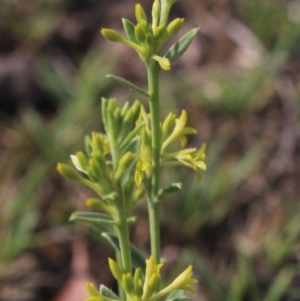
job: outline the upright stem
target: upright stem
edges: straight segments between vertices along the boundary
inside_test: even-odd
[[[126,213],[126,209],[123,198],[122,198],[120,206],[118,206],[117,213],[118,223],[116,227],[119,240],[120,248],[120,252],[123,271],[125,273],[131,273],[132,271],[131,253],[130,248],[130,244],[128,226]]]
[[[151,253],[154,257],[157,263],[161,262],[160,261],[160,238],[159,215],[159,204],[157,199],[159,187],[160,168],[159,164],[160,158],[160,131],[159,96],[159,82],[158,78],[159,74],[159,67],[157,63],[153,61],[147,65],[148,85],[149,92],[150,96],[150,112],[151,118],[152,140],[152,171],[151,192],[148,196],[148,205],[149,215],[150,231],[151,249]]]
[[[123,288],[121,283],[119,281],[118,284],[118,294],[120,298],[120,300],[126,300],[126,295]],[[114,252],[116,253],[116,260],[118,265],[121,266],[122,266],[122,263],[121,252],[119,251]],[[118,231],[115,232],[118,233]]]

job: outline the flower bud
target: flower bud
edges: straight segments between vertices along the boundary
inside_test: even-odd
[[[120,33],[116,31],[111,29],[104,28],[101,30],[101,34],[107,39],[114,42],[123,42],[124,40],[124,39]]]
[[[160,284],[161,278],[160,274],[159,273],[156,273],[149,275],[151,277],[145,282],[144,286],[142,298],[144,300],[146,300],[150,298],[150,296],[154,294],[158,288]]]
[[[146,34],[151,33],[152,35],[152,30],[151,25],[150,27],[146,21],[141,21],[139,24],[144,32]]]
[[[126,101],[121,110],[121,116],[124,117],[128,111],[129,109],[129,103],[130,102]]]
[[[141,279],[140,279],[135,286],[135,292],[136,296],[140,297],[138,298],[142,297],[143,293],[143,283]]]
[[[83,152],[79,151],[81,152],[77,152],[76,155],[70,155],[72,162],[76,168],[78,170],[82,172],[86,173],[86,169],[88,165],[88,159],[86,155]]]
[[[137,120],[138,117],[140,113],[140,109],[141,105],[138,101],[135,101],[133,105],[127,109],[126,113],[123,116],[123,118],[120,131],[119,132],[119,139],[123,140],[123,142],[126,141],[130,131],[132,127]]]
[[[132,112],[132,116],[133,114],[134,116],[135,121],[138,117],[140,113],[141,107],[141,103],[137,100],[135,100],[135,101],[131,107]]]
[[[104,152],[103,142],[102,138],[102,134],[94,132],[93,132],[91,136],[92,155],[94,156],[98,153],[103,154]]]
[[[120,123],[121,121],[121,110],[118,106],[113,112],[113,116],[115,121],[113,122],[117,123]]]
[[[83,179],[75,170],[64,164],[58,163],[57,166],[57,170],[61,175],[69,180],[73,181],[82,182]]]
[[[142,279],[142,275],[141,268],[137,268],[135,271],[133,280],[135,288],[136,287],[140,284],[139,283]]]
[[[176,118],[175,114],[171,113],[169,113],[162,125],[162,141],[168,137],[174,128],[175,124],[175,120]]]
[[[146,38],[146,35],[140,24],[137,24],[135,27],[135,36],[137,40],[141,43],[145,42]]]
[[[103,211],[112,215],[114,212],[115,211],[113,206],[109,205],[108,205],[99,199],[95,198],[90,198],[86,200],[86,206],[93,210],[99,210]]]
[[[136,121],[137,118],[140,112],[141,105],[139,101],[135,101],[133,105],[128,109],[124,118],[123,122],[126,124],[129,122],[127,121]]]
[[[196,289],[193,286],[193,284],[197,283],[197,279],[193,278],[192,277],[192,265],[188,266],[186,270],[181,273],[172,283],[155,294],[152,298],[154,300],[158,299],[165,295],[166,295],[175,290],[188,290],[194,293],[197,293]]]
[[[181,273],[181,274],[169,285],[174,287],[174,289],[183,289],[188,290],[194,293],[197,293],[196,289],[191,285],[197,283],[197,280],[193,278],[191,278],[192,274],[192,269],[193,269],[192,265],[189,265],[186,269],[186,270]]]
[[[149,46],[152,45],[153,45],[154,41],[154,39],[152,34],[148,33],[147,35],[146,33],[146,41]]]
[[[141,188],[136,189],[133,195],[133,203],[135,203],[142,198],[145,193],[145,189],[143,187],[139,187]]]
[[[183,24],[184,20],[184,18],[178,18],[174,20],[167,26],[167,30],[166,28],[169,37],[176,34],[181,28]]]
[[[91,159],[89,161],[89,166],[87,168],[87,172],[90,179],[95,182],[99,182],[99,181],[101,178],[101,170],[99,170],[97,164],[96,166],[95,160]]]
[[[115,174],[115,179],[118,180],[119,180],[122,175],[126,169],[130,166],[133,161],[135,157],[135,154],[129,151],[130,152],[125,153],[120,160],[118,166],[117,170]]]
[[[93,210],[101,210],[102,208],[102,203],[103,203],[100,199],[96,198],[90,198],[86,200],[86,206]]]
[[[141,161],[139,161],[136,166],[135,174],[134,179],[135,177],[135,182],[138,188],[139,187],[140,187],[143,180],[144,171],[143,166],[143,162]]]
[[[160,14],[160,2],[159,0],[155,0],[152,7],[152,24],[153,30],[156,28],[159,22]]]
[[[119,266],[118,265],[113,259],[110,258],[108,259],[109,263],[109,267],[115,279],[118,280],[121,284],[122,282],[122,278],[123,274]]]
[[[134,286],[132,278],[131,273],[125,273],[127,274],[123,274],[122,279],[122,285],[124,289],[127,294],[134,294]]]
[[[163,35],[165,31],[166,27],[164,23],[162,24],[161,24],[154,29],[154,35],[157,40],[161,38]]]
[[[139,23],[143,21],[145,21],[147,24],[147,17],[145,13],[145,12],[140,4],[136,4],[135,9],[135,13],[138,24]]]
[[[86,285],[86,289],[90,295],[92,295],[94,297],[99,297],[100,295],[101,294],[97,291],[92,283],[87,282]]]
[[[152,274],[148,283],[148,287],[149,287],[152,293],[154,293],[158,288],[160,284],[161,278],[160,274],[156,273],[157,274]]]

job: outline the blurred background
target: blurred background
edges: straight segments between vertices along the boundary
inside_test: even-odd
[[[193,299],[200,301],[255,301],[300,300],[300,72],[300,2],[296,0],[180,0],[174,5],[171,18],[184,17],[186,21],[178,37],[193,27],[201,27],[200,32],[188,50],[172,67],[171,71],[162,73],[161,110],[163,119],[170,110],[178,114],[184,107],[189,115],[189,122],[199,133],[189,139],[189,145],[196,146],[207,143],[207,169],[201,183],[197,183],[195,173],[184,168],[163,175],[163,182],[183,181],[183,190],[163,202],[161,213],[162,241],[162,252],[166,262],[164,269],[167,279],[171,279],[189,263],[193,264],[199,292]],[[86,189],[64,179],[55,171],[57,162],[70,163],[69,155],[84,148],[83,141],[86,134],[103,129],[100,111],[100,97],[117,97],[121,104],[138,96],[104,78],[107,73],[114,73],[144,87],[146,83],[145,69],[134,52],[122,45],[107,41],[98,34],[101,26],[122,30],[121,17],[134,21],[134,0],[0,0],[0,263],[0,301],[77,301],[84,299],[86,280],[114,288],[115,284],[107,268],[107,256],[114,256],[111,248],[84,225],[68,223],[68,218],[73,211],[85,208],[84,201],[93,194]],[[141,202],[136,211],[138,220],[131,230],[132,241],[147,254],[149,243],[146,206]],[[143,7],[150,13],[152,0],[140,0]]]

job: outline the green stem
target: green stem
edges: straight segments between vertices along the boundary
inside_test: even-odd
[[[121,283],[119,281],[118,283],[118,294],[120,298],[120,300],[126,300],[126,296]],[[116,251],[116,256],[117,264],[120,266],[122,266],[122,260],[120,251]]]
[[[123,197],[117,209],[117,215],[118,223],[116,227],[119,240],[120,248],[120,252],[123,271],[125,273],[131,273],[132,271],[132,264],[131,257],[130,244],[128,226],[126,212],[125,203],[124,205]]]
[[[161,262],[160,261],[160,238],[159,215],[159,206],[157,198],[159,187],[160,168],[159,164],[160,158],[160,131],[159,96],[159,68],[158,63],[153,61],[147,65],[148,85],[149,92],[150,96],[150,112],[151,118],[152,140],[152,169],[151,192],[148,198],[149,221],[150,225],[151,255],[153,255],[157,263]]]
[[[150,199],[148,199],[149,222],[150,226],[150,231],[151,249],[151,253],[154,257],[156,261],[156,263],[160,263],[160,237],[159,216],[159,204],[156,202],[154,202]]]

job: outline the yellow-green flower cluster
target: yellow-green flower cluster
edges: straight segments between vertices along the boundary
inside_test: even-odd
[[[151,256],[146,262],[146,267],[145,276],[143,276],[140,268],[136,269],[133,276],[131,273],[123,273],[120,267],[113,259],[109,259],[109,266],[113,275],[123,288],[126,295],[126,300],[131,301],[155,301],[164,296],[166,296],[171,292],[175,290],[187,290],[196,293],[196,289],[192,286],[198,281],[192,277],[192,265],[188,266],[171,284],[161,289],[161,279],[160,270],[163,265],[162,263],[156,264],[154,257]],[[113,301],[117,299],[111,298],[98,292],[91,283],[87,283],[87,289],[91,296],[84,301]]]
[[[135,7],[135,13],[137,24],[135,25],[130,21],[126,19],[123,19],[123,24],[127,37],[126,39],[118,32],[114,30],[105,28],[101,30],[102,35],[110,41],[122,43],[134,49],[145,63],[148,64],[151,59],[157,61],[162,69],[166,70],[170,70],[170,63],[169,59],[160,55],[163,44],[172,36],[178,32],[183,25],[184,19],[180,18],[175,19],[167,25],[167,17],[172,4],[177,0],[155,0],[152,9],[152,24],[148,23],[147,17],[141,5],[137,4]]]
[[[141,198],[144,193],[145,184],[152,178],[152,137],[150,116],[142,105],[137,101],[131,106],[127,103],[120,109],[115,99],[103,100],[102,116],[107,134],[97,133],[92,133],[91,137],[86,137],[86,154],[80,151],[70,157],[77,171],[63,164],[58,164],[58,171],[67,178],[84,184],[96,192],[99,197],[87,200],[87,204],[90,208],[103,211],[113,217],[115,212],[114,207],[120,195],[120,186],[125,191],[124,197],[128,203],[127,208],[129,213],[134,204]],[[160,170],[170,167],[181,165],[188,166],[197,172],[199,182],[202,176],[202,171],[206,169],[205,158],[205,143],[199,148],[185,148],[188,135],[197,133],[195,129],[187,126],[187,114],[184,109],[178,119],[175,114],[170,113],[160,125]]]
[[[205,150],[206,146],[204,143],[199,149],[195,148],[185,148],[187,141],[186,135],[197,133],[196,129],[186,126],[187,122],[187,114],[184,109],[178,119],[174,113],[169,113],[165,120],[161,125],[161,135],[160,165],[161,170],[168,167],[180,165],[185,165],[191,168],[197,172],[198,180],[199,182],[202,177],[202,170],[206,170],[205,157]],[[143,180],[151,177],[152,170],[151,159],[151,131],[149,125],[150,116],[146,114],[143,106],[141,109],[142,113],[141,115],[144,120],[145,124],[142,129],[142,141],[140,151],[139,160],[136,168],[135,179],[137,186],[140,186]],[[169,151],[168,149],[171,144],[176,141],[180,141],[180,149],[176,151]]]
[[[79,151],[75,155],[71,155],[71,160],[77,171],[66,165],[59,163],[57,167],[60,174],[71,180],[79,182],[95,191],[98,197],[87,200],[87,204],[90,208],[101,210],[114,217],[114,212],[115,201],[117,203],[121,194],[126,200],[129,213],[134,203],[141,198],[144,192],[143,188],[137,188],[134,181],[134,172],[136,161],[136,154],[131,150],[138,148],[139,142],[137,135],[139,131],[139,127],[134,127],[140,112],[140,104],[137,100],[131,107],[127,102],[123,107],[119,107],[115,99],[107,100],[103,98],[102,103],[103,117],[107,135],[100,133],[93,132],[90,137],[86,137],[86,153]],[[120,190],[122,186],[122,193]]]

